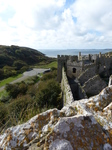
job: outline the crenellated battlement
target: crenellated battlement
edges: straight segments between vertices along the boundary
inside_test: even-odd
[[[98,54],[94,54],[82,55],[80,51],[77,57],[77,55],[72,56],[70,55],[57,55],[58,61],[58,81],[61,82],[62,74],[62,67],[64,67],[66,71],[67,75],[67,76],[72,77],[72,76],[77,77],[85,70],[88,68],[90,68],[94,66],[96,66],[96,69],[98,73],[102,72],[105,68],[108,68],[108,70],[110,66],[112,61],[112,57],[109,53],[107,54],[101,54],[101,52]]]
[[[104,54],[98,53],[100,54],[95,54],[81,55],[81,53],[80,51],[78,56],[74,55],[75,56],[65,55],[59,55],[57,56],[58,60],[58,69],[57,78],[59,82],[61,82],[62,93],[63,99],[63,105],[67,105],[72,103],[74,100],[78,100],[83,98],[87,98],[87,96],[92,96],[97,94],[102,91],[101,90],[107,86],[107,83],[106,83],[110,75],[111,73],[112,75],[112,56],[108,54]]]

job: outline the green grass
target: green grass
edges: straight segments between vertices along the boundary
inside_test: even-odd
[[[0,87],[7,85],[6,84],[11,82],[23,76],[21,75],[23,74],[19,74],[19,75],[12,77],[10,77],[1,81],[0,82]]]
[[[52,62],[48,64],[41,64],[34,67],[38,68],[45,68],[45,69],[54,67],[57,68],[57,61],[53,61],[55,62]]]
[[[3,96],[8,96],[8,92],[5,90],[1,91],[0,92],[0,98]]]

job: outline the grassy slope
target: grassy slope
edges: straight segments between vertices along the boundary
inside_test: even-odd
[[[23,76],[21,75],[23,74],[20,74],[14,77],[10,77],[1,81],[0,82],[0,87],[1,87],[7,84],[8,83],[9,83]]]
[[[37,68],[45,68],[45,69],[54,67],[57,68],[57,61],[54,61],[48,64],[44,64],[42,66],[42,64],[34,66]]]

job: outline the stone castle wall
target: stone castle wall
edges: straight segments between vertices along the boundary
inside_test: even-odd
[[[84,99],[88,98],[86,94],[85,90],[81,85],[79,81],[78,84],[78,91],[80,99]]]
[[[65,67],[66,69],[67,63],[68,56],[61,55],[63,56],[58,55],[58,62],[57,75],[57,79],[60,83],[61,82],[62,76],[62,68]]]
[[[98,71],[99,74],[104,71],[107,70],[109,70],[111,66],[112,61],[112,57],[108,56],[103,56],[97,60],[97,65],[99,66]]]
[[[82,86],[87,80],[88,82],[88,78],[89,79],[96,75],[96,66],[94,64],[93,66],[85,70],[78,78],[78,79]]]
[[[95,76],[91,78],[86,82],[84,83],[83,87],[84,91],[88,94],[86,95],[93,96],[91,95],[96,95],[101,92],[101,90],[105,88],[107,86],[106,82],[101,79],[99,75],[95,75]]]
[[[81,57],[81,53],[79,53],[79,56],[58,56],[58,80],[60,83],[62,79],[62,86],[64,102],[64,105],[66,105],[66,103],[71,103],[71,101],[82,99],[83,97],[87,99],[86,94],[89,95],[95,95],[99,93],[105,86],[106,88],[106,82],[99,77],[105,77],[103,78],[110,76],[108,75],[112,74],[112,57],[108,55],[102,55],[101,52],[98,56],[98,54],[92,55],[87,55],[89,56],[83,55]],[[65,69],[65,73],[63,74],[62,68],[64,67]],[[71,94],[69,93],[72,93],[73,100],[71,97]],[[78,78],[79,83],[76,81]],[[96,76],[99,74],[101,76]],[[69,102],[68,99],[70,99],[71,100]],[[110,69],[111,67],[111,71]],[[107,80],[106,78],[105,80]]]
[[[62,68],[62,77],[61,84],[63,99],[63,106],[70,105],[74,100],[70,86],[68,82],[68,80],[66,74],[64,70],[64,68]]]
[[[77,77],[81,74],[83,66],[83,62],[81,60],[80,62],[76,61],[72,62],[69,60],[67,62],[67,76],[72,77]],[[76,70],[76,73],[73,73],[73,68],[77,69]]]

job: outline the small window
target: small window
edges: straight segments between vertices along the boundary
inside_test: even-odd
[[[106,68],[106,66],[104,66],[104,71]]]
[[[73,68],[73,73],[76,73],[76,68]]]

